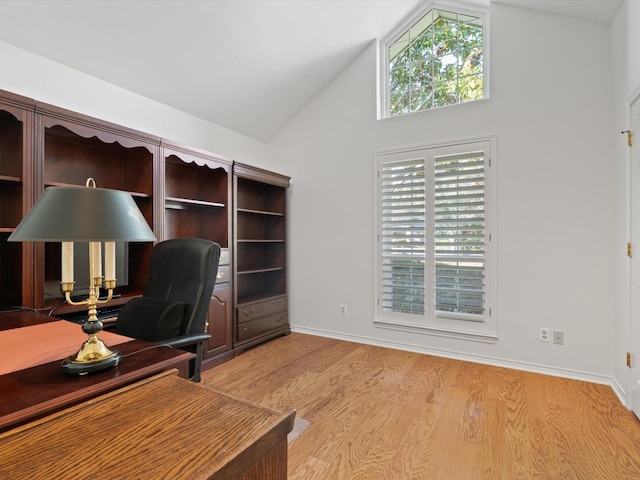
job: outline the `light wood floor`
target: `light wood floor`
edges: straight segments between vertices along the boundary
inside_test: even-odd
[[[284,410],[295,407],[298,416],[310,421],[310,426],[289,444],[289,479],[301,480],[388,479],[462,480],[499,479],[617,480],[640,479],[640,421],[620,403],[610,387],[565,379],[293,333],[268,342],[204,373],[204,383],[272,407]]]

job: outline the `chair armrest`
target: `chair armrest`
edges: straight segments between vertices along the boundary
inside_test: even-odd
[[[160,345],[164,345],[177,348],[185,346],[194,345],[205,342],[207,340],[212,336],[208,333],[199,333],[197,334],[190,334],[156,342],[156,343]]]

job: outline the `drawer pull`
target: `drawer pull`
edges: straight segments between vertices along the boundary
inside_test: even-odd
[[[216,277],[216,279],[220,280],[220,279],[224,278],[224,272],[220,271],[218,271]]]

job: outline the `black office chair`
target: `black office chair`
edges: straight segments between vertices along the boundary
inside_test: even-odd
[[[196,358],[190,363],[190,379],[195,382],[199,382],[205,342],[211,337],[206,331],[206,325],[209,306],[216,278],[220,255],[220,247],[216,242],[195,238],[181,238],[163,241],[154,246],[151,257],[149,278],[142,297],[136,297],[123,306],[117,320],[115,330],[118,334],[187,350],[196,354]]]

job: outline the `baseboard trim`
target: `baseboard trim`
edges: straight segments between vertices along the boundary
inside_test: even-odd
[[[291,331],[294,332],[342,340],[357,343],[437,356],[441,357],[518,370],[576,380],[610,386],[622,404],[629,408],[625,401],[626,393],[619,383],[613,377],[581,371],[561,368],[540,364],[516,361],[500,358],[473,354],[406,343],[379,340],[374,338],[356,335],[352,335],[326,330],[291,325]]]

